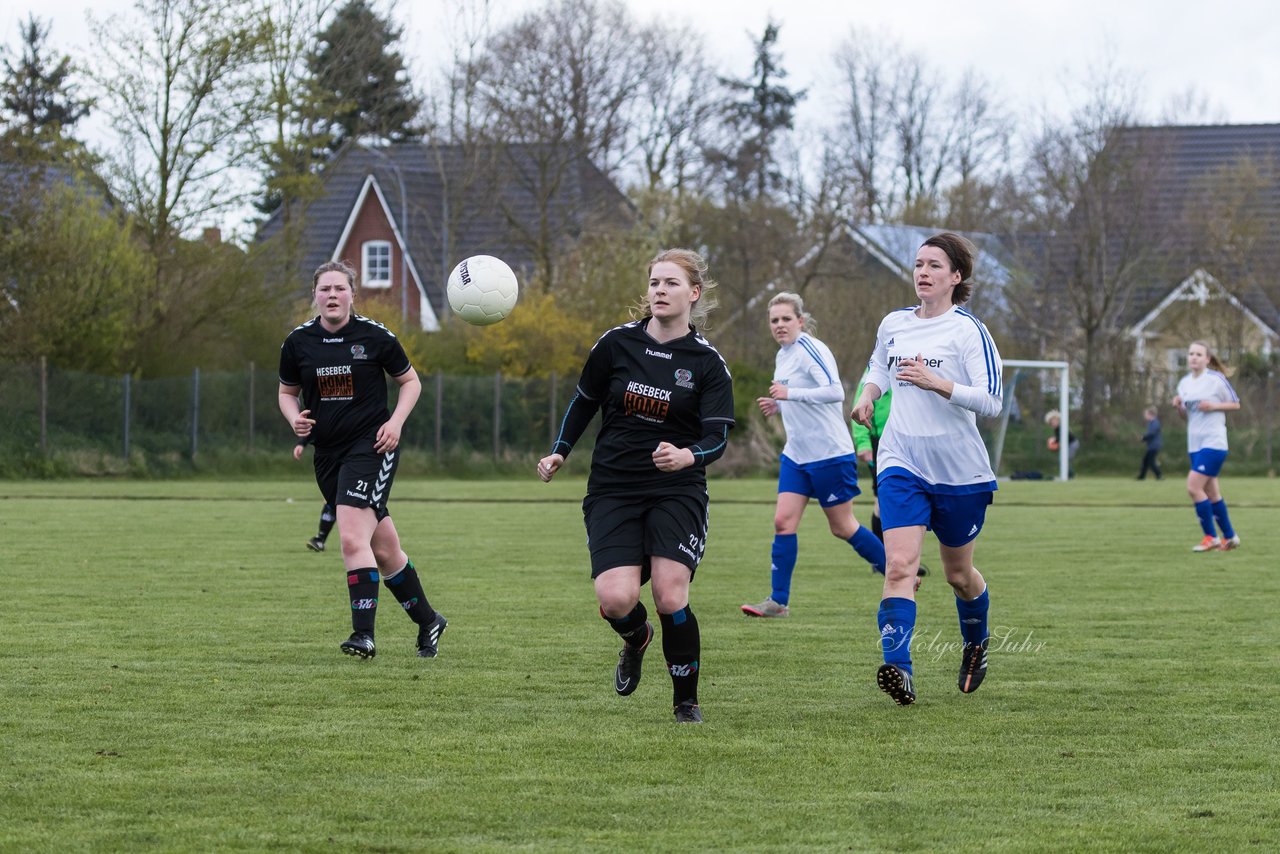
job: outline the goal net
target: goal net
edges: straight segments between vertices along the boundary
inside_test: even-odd
[[[1004,390],[1002,411],[990,428],[992,432],[989,438],[992,467],[998,477],[1028,478],[1045,477],[1041,469],[1056,464],[1056,478],[1064,482],[1069,478],[1070,468],[1068,435],[1070,431],[1069,364],[1064,361],[1005,360],[1003,377]],[[1044,425],[1043,416],[1052,409],[1061,414],[1055,443],[1046,443],[1050,436],[1050,428]],[[1050,448],[1056,443],[1056,455]],[[1049,478],[1055,474],[1050,467]]]

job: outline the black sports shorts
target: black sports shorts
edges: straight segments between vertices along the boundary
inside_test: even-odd
[[[588,494],[582,504],[594,579],[606,570],[621,566],[642,566],[642,584],[650,578],[649,556],[656,556],[672,559],[688,567],[692,576],[703,556],[708,530],[708,495],[704,484],[679,487],[671,493],[643,495]]]
[[[390,515],[386,508],[400,455],[400,449],[384,453],[376,452],[373,447],[376,438],[368,437],[359,440],[336,452],[314,455],[316,481],[324,498],[329,504],[373,508],[379,521]]]

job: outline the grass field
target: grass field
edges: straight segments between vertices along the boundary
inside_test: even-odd
[[[804,522],[789,620],[744,619],[737,605],[766,595],[774,484],[762,480],[713,482],[711,543],[691,595],[703,631],[702,727],[672,724],[669,682],[655,643],[638,693],[621,699],[611,691],[617,639],[595,613],[578,506],[584,483],[398,481],[391,508],[433,602],[451,621],[436,661],[415,658],[413,625],[384,596],[376,659],[363,663],[337,653],[349,627],[340,555],[304,551],[320,508],[313,485],[302,476],[291,482],[0,482],[0,565],[8,648],[0,661],[0,851],[249,850],[355,851],[666,850],[1276,850],[1280,833],[1280,482],[1226,478],[1224,484],[1244,546],[1234,553],[1191,554],[1199,530],[1180,482],[1090,481],[1003,484],[978,547],[977,563],[989,579],[995,634],[988,680],[975,695],[958,694],[954,596],[938,576],[922,589],[915,656],[919,703],[899,709],[875,688],[879,585],[812,507]]]

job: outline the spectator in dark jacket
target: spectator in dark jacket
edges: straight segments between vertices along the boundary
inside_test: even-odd
[[[1161,424],[1155,407],[1147,407],[1144,411],[1144,416],[1146,423],[1146,429],[1141,438],[1146,450],[1143,458],[1140,472],[1136,479],[1144,480],[1148,471],[1152,471],[1156,480],[1162,480],[1163,476],[1157,458],[1162,446]]]

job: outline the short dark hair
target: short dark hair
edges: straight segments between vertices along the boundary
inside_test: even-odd
[[[336,260],[321,264],[313,274],[313,291],[318,284],[318,280],[324,273],[331,272],[339,272],[344,274],[353,293],[356,289],[356,273],[354,268],[347,262],[340,260]]]
[[[942,250],[948,257],[952,270],[960,273],[961,281],[952,292],[952,302],[956,305],[966,302],[971,295],[973,287],[972,276],[976,252],[972,244],[966,239],[952,232],[945,232],[933,236],[924,241],[922,246],[931,246]]]

